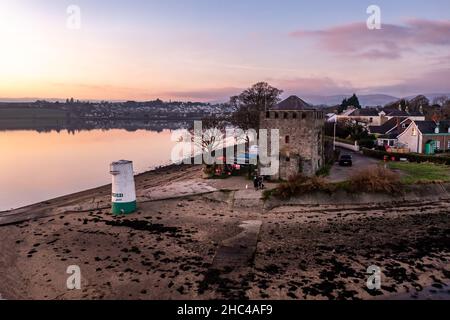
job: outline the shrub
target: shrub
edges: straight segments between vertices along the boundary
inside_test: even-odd
[[[364,148],[362,150],[364,155],[380,159],[381,160],[386,156],[390,157],[388,158],[395,157],[397,161],[401,158],[406,158],[411,162],[415,162],[419,163],[424,162],[430,162],[440,164],[450,165],[450,157],[446,156],[442,156],[436,157],[438,156],[427,155],[412,153],[391,153],[384,151],[375,150],[371,150]]]
[[[401,190],[400,178],[398,174],[390,170],[378,165],[374,165],[360,170],[351,176],[349,180],[350,184],[350,189],[354,192],[386,192],[388,193],[397,192]]]
[[[203,168],[203,173],[206,175],[210,176],[214,176],[216,168],[216,166],[214,165],[205,165]]]
[[[279,198],[285,199],[305,193],[316,191],[323,191],[327,190],[328,185],[324,179],[320,177],[315,176],[310,178],[302,175],[297,175],[292,177],[287,181],[280,183],[278,187],[271,193],[275,196]]]
[[[332,165],[331,164],[327,164],[323,166],[316,172],[316,176],[323,177],[329,176]]]
[[[371,138],[366,138],[359,140],[359,142],[358,143],[360,147],[362,147],[370,149],[374,147],[375,147],[375,143],[376,141]]]

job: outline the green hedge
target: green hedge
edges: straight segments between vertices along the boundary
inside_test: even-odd
[[[376,158],[383,160],[384,156],[388,156],[390,160],[390,158],[395,157],[397,161],[401,158],[405,158],[412,162],[418,162],[416,163],[425,162],[430,162],[440,164],[450,165],[450,157],[446,157],[442,156],[441,157],[426,155],[411,153],[391,153],[384,151],[376,150],[372,150],[365,148],[361,148],[364,155]]]

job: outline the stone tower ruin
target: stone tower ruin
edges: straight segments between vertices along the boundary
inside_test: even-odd
[[[323,112],[315,109],[297,96],[292,96],[278,104],[272,108],[260,113],[260,129],[268,129],[269,141],[270,142],[270,129],[279,129],[280,139],[279,172],[270,178],[276,180],[286,180],[301,173],[306,176],[313,176],[324,164],[323,131],[325,121]],[[270,155],[271,150],[270,143],[268,145],[268,151]]]

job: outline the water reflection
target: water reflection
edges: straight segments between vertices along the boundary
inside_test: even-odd
[[[23,130],[31,130],[39,132],[49,132],[54,131],[59,132],[65,130],[72,134],[81,131],[86,131],[99,129],[103,130],[122,129],[129,131],[135,131],[140,129],[161,132],[164,130],[175,130],[181,128],[187,128],[192,121],[181,121],[153,120],[149,121],[133,120],[110,120],[106,119],[96,120],[83,120],[65,119],[28,118],[24,119],[0,119],[0,131]]]
[[[50,123],[42,124],[34,123],[35,127],[20,128],[17,124],[15,129],[6,129],[0,126],[0,147],[2,151],[0,158],[0,211],[15,208],[71,193],[102,185],[111,182],[108,170],[110,162],[114,160],[127,159],[134,161],[135,172],[142,172],[170,162],[170,154],[175,142],[171,142],[171,129],[175,129],[185,126],[181,123],[129,123],[123,124],[116,122],[107,122],[103,121],[99,123],[67,124]]]

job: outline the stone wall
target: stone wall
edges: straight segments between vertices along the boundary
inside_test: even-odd
[[[286,180],[291,176],[301,173],[310,176],[315,174],[323,165],[323,129],[325,120],[323,112],[314,110],[290,111],[278,111],[272,110],[260,113],[260,125],[261,129],[268,129],[270,134],[270,129],[278,129],[280,134],[280,167],[279,174],[272,177],[275,179],[281,179]],[[269,142],[269,153],[271,148]]]
[[[369,204],[390,204],[394,205],[403,202],[408,202],[413,201],[417,202],[430,201],[450,201],[450,183],[437,184],[431,183],[425,184],[407,185],[403,186],[402,192],[396,193],[360,193],[348,192],[344,190],[338,190],[332,193],[319,191],[307,193],[288,199],[279,199],[275,197],[271,197],[264,202],[264,207],[267,211],[277,207],[286,206],[317,205],[328,205]]]

